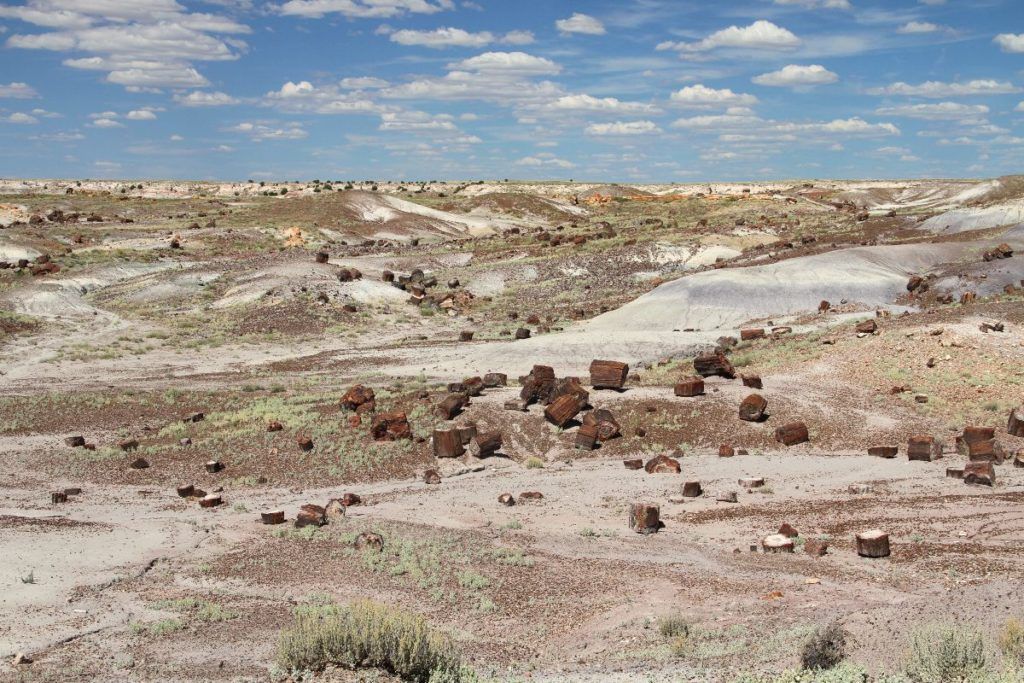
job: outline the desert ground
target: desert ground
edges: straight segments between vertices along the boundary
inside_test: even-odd
[[[459,655],[462,681],[769,681],[805,666],[806,645],[832,623],[844,630],[847,680],[933,680],[906,673],[915,632],[950,623],[978,633],[990,681],[1015,681],[1024,642],[1024,462],[1024,243],[1024,177],[994,179],[622,185],[496,181],[231,183],[0,179],[0,679],[16,681],[383,681],[414,677],[387,667],[289,666],[281,643],[301,610],[368,599],[423,618]]]

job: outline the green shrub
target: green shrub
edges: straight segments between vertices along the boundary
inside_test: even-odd
[[[979,679],[989,674],[983,637],[976,629],[958,624],[949,624],[919,627],[912,633],[910,654],[906,667],[906,675],[915,683],[949,683]]]
[[[999,637],[999,646],[1005,657],[1013,663],[1019,665],[1024,665],[1024,625],[1017,618],[1011,618],[1006,623]]]
[[[801,655],[802,664],[805,669],[816,670],[824,670],[833,669],[841,663],[845,655],[846,634],[843,628],[836,622],[832,622],[823,629],[819,628],[804,644]]]
[[[423,617],[364,599],[348,606],[326,605],[304,605],[295,610],[295,624],[282,632],[278,643],[277,664],[285,670],[321,670],[330,663],[354,669],[364,667],[379,668],[411,681],[447,681],[458,683],[466,678],[461,667],[461,658],[450,638],[432,629]]]

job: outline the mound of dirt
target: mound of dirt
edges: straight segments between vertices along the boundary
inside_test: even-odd
[[[464,199],[460,205],[453,203],[442,205],[442,209],[449,212],[462,211],[481,216],[496,215],[506,219],[510,218],[530,226],[541,224],[551,225],[573,221],[589,213],[586,209],[561,200],[525,193],[495,192]]]
[[[614,184],[610,185],[604,185],[592,188],[584,192],[579,195],[581,199],[588,199],[596,196],[616,198],[625,198],[646,197],[653,196],[652,193],[635,187]]]

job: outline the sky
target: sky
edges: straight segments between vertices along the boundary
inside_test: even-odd
[[[685,182],[819,178],[988,177],[1024,171],[1024,0],[579,0],[0,0],[0,175],[8,177],[233,180],[387,179],[406,180],[555,179],[611,182]]]

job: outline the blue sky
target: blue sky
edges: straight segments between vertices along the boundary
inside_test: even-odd
[[[1019,0],[760,0],[709,3],[684,0],[547,1],[531,0],[27,0],[0,3],[0,176],[230,179],[454,179],[515,178],[677,182],[784,178],[939,177],[991,176],[1024,171],[1024,4]]]

